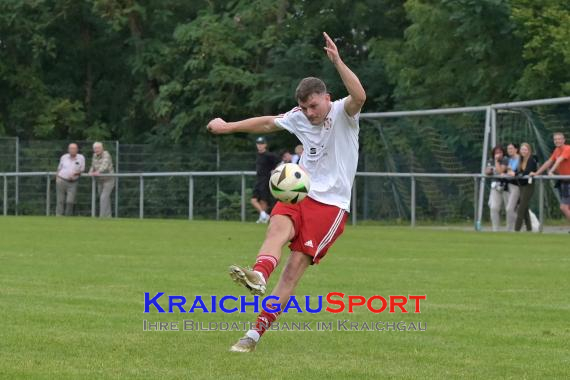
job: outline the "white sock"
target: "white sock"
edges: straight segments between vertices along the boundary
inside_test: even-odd
[[[248,330],[246,334],[246,336],[250,337],[252,339],[256,342],[258,342],[260,338],[260,337],[259,333],[255,330]]]
[[[264,211],[262,211],[260,212],[260,216],[263,220],[264,219],[268,218],[269,215]]]
[[[258,271],[253,271],[258,274],[259,274],[259,275],[262,279],[264,282],[265,284],[266,282],[266,280],[263,274],[264,273],[262,273]]]

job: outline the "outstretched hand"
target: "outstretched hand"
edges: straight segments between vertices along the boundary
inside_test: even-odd
[[[221,134],[227,132],[226,130],[226,126],[227,124],[224,120],[220,118],[217,118],[210,121],[207,126],[207,130],[212,133],[215,134]]]
[[[326,45],[324,49],[326,52],[328,57],[331,61],[333,64],[337,64],[341,59],[336,45],[326,32],[322,32],[325,39]]]

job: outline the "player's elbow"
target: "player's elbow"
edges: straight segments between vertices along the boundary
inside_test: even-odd
[[[355,103],[361,106],[363,106],[366,100],[366,93],[361,84],[357,90],[354,94],[351,94],[353,99]]]
[[[357,105],[359,109],[361,109],[365,103],[366,99],[366,94],[363,90],[361,93],[356,95],[357,96],[353,96],[353,100],[355,104],[356,105]]]

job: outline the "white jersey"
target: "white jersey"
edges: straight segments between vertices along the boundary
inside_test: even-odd
[[[298,106],[285,114],[275,118],[275,124],[279,127],[285,129],[296,136],[302,143],[304,150],[299,163],[307,172],[310,176],[311,182],[308,196],[315,200],[325,204],[333,205],[350,212],[351,191],[356,172],[358,161],[358,137],[359,131],[358,114],[352,117],[347,114],[344,107],[346,98],[332,102],[332,107],[323,124],[319,125],[312,125]]]

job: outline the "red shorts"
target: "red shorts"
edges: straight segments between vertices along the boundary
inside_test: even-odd
[[[281,202],[277,202],[270,215],[285,215],[290,217],[293,223],[295,234],[290,243],[289,248],[293,251],[298,251],[313,257],[313,264],[318,264],[321,259],[325,256],[329,248],[342,233],[348,216],[347,212],[340,207],[324,204],[308,197],[298,204],[286,204]]]

